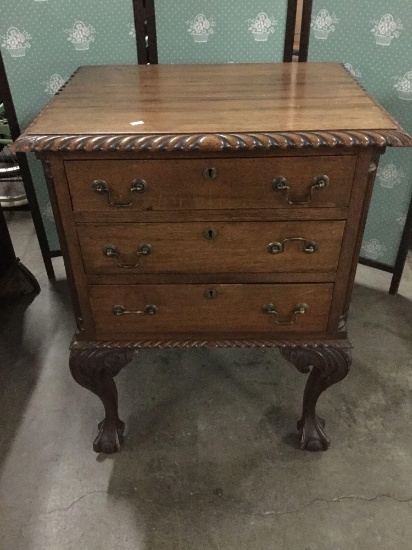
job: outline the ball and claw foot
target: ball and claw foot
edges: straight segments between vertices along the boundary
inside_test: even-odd
[[[134,351],[128,348],[117,348],[113,349],[106,347],[92,347],[83,349],[72,349],[70,357],[70,369],[73,377],[78,383],[98,396],[101,400],[105,410],[105,419],[98,424],[99,433],[93,443],[94,452],[110,454],[120,451],[123,440],[125,425],[118,417],[118,401],[116,385],[113,379],[124,366],[131,361]]]
[[[280,350],[283,356],[295,366],[302,373],[310,372],[304,392],[302,416],[297,425],[301,435],[301,449],[315,452],[328,450],[330,441],[324,430],[325,421],[316,414],[316,406],[319,397],[327,388],[345,378],[349,370],[351,362],[351,344],[347,341],[343,340],[336,342],[330,342],[326,345],[286,347]]]
[[[327,450],[330,444],[330,440],[329,439],[324,431],[325,424],[325,420],[316,415],[312,417],[301,418],[297,423],[297,428],[301,434],[300,449],[315,452]]]
[[[119,419],[116,426],[112,423],[109,424],[106,420],[102,420],[98,425],[99,432],[93,443],[93,450],[97,453],[113,454],[120,451],[124,440],[125,423]]]

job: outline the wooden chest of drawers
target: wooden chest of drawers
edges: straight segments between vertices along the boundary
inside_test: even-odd
[[[302,373],[311,371],[305,392],[302,418],[298,424],[304,449],[321,450],[329,445],[322,420],[315,413],[317,399],[326,388],[344,378],[349,368],[351,347],[346,335],[346,319],[366,214],[379,157],[386,145],[411,146],[412,140],[337,64],[269,64],[265,65],[82,67],[15,144],[16,151],[35,151],[43,161],[59,230],[79,329],[71,345],[70,367],[75,380],[101,397],[106,415],[93,446],[96,451],[113,452],[120,448],[124,426],[117,413],[117,395],[113,378],[139,348],[168,347],[277,347]]]

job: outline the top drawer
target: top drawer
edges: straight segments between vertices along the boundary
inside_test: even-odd
[[[65,167],[74,211],[83,212],[117,210],[156,211],[283,208],[300,206],[321,207],[346,207],[349,203],[357,156],[317,156],[313,157],[297,157],[233,159],[153,160],[123,160],[65,161]]]

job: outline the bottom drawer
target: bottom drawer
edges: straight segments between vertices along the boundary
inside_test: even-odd
[[[333,284],[237,284],[207,285],[192,284],[188,285],[173,285],[89,286],[89,295],[98,338],[140,338],[145,335],[151,336],[181,334],[239,334],[303,332],[325,332],[332,298]]]

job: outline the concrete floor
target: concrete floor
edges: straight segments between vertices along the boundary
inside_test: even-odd
[[[343,382],[329,389],[320,400],[319,411],[327,420],[327,430],[333,442],[328,452],[315,454],[299,451],[295,422],[299,416],[305,377],[292,368],[275,350],[142,351],[118,377],[121,415],[127,424],[127,437],[123,452],[110,456],[95,455],[91,447],[97,423],[102,417],[102,406],[96,397],[72,381],[68,369],[68,344],[75,329],[60,258],[55,260],[58,282],[47,281],[28,214],[15,214],[10,224],[18,255],[38,278],[43,290],[27,309],[22,305],[1,314],[0,337],[0,550],[297,550],[412,549],[412,441],[410,423],[412,408],[412,269],[409,263],[398,297],[388,296],[390,275],[360,266],[350,319],[350,333],[355,347],[352,371]]]

